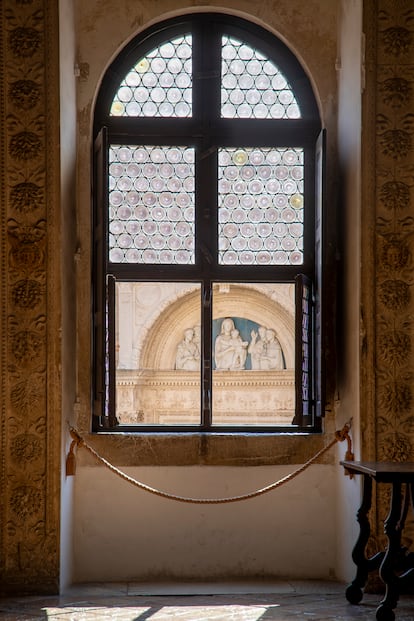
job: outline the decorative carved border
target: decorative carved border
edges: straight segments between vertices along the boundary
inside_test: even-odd
[[[59,193],[58,123],[59,119],[58,90],[58,3],[42,0],[3,0],[1,18],[2,45],[1,72],[3,92],[1,116],[3,142],[2,157],[2,198],[1,229],[4,233],[1,255],[2,325],[2,355],[1,366],[2,388],[2,445],[1,494],[2,534],[0,552],[0,593],[58,592],[59,566],[60,389],[56,371],[60,357],[58,331],[60,310],[59,273],[60,268],[58,235]]]
[[[362,451],[364,459],[404,462],[414,459],[414,419],[412,318],[413,314],[413,280],[412,276],[414,243],[413,183],[414,179],[414,116],[412,112],[414,101],[414,8],[410,0],[370,0],[364,3],[364,29],[366,37],[366,89],[363,100],[363,132],[362,257],[363,317],[364,337],[361,344],[362,370],[361,431],[365,440]],[[384,547],[383,523],[389,508],[389,491],[386,486],[378,486],[372,518],[372,552]],[[412,528],[405,528],[405,535],[412,539]]]

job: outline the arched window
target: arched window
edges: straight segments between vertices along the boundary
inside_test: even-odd
[[[298,60],[282,42],[268,32],[244,20],[220,14],[194,14],[164,22],[140,34],[125,47],[107,71],[101,84],[95,111],[94,190],[94,430],[133,431],[285,431],[318,429],[322,406],[321,330],[322,238],[322,165],[319,114],[310,82]]]

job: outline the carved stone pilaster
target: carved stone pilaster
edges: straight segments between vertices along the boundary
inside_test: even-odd
[[[371,230],[366,226],[367,216],[361,215],[365,224],[362,273],[365,291],[374,291],[372,306],[365,309],[365,321],[372,324],[369,330],[372,340],[367,346],[372,348],[372,381],[375,396],[362,411],[362,427],[371,431],[365,437],[364,458],[402,462],[414,460],[414,400],[413,381],[414,349],[412,340],[414,303],[413,277],[414,231],[414,116],[412,112],[414,103],[414,7],[409,0],[371,0],[364,3],[364,27],[367,45],[367,80],[363,103],[363,133],[365,160],[363,174],[363,193],[362,210],[373,213]],[[388,508],[388,493],[382,489],[376,494],[373,522],[373,547],[381,548],[383,536],[383,524]],[[412,539],[412,528],[409,524],[405,531],[407,539]]]
[[[0,275],[1,323],[1,408],[0,533],[0,594],[34,592],[54,592],[58,591],[59,565],[60,389],[58,371],[60,356],[59,329],[60,319],[59,260],[59,160],[57,156],[59,111],[58,98],[58,34],[57,3],[44,0],[4,0],[0,7],[1,45],[0,67],[1,89],[0,111],[1,127],[1,265]]]

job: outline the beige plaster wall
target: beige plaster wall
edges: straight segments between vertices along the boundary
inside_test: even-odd
[[[237,578],[281,577],[332,578],[335,573],[335,547],[331,544],[335,535],[335,521],[327,518],[333,514],[332,492],[335,476],[335,467],[318,465],[301,475],[301,482],[294,481],[279,489],[257,498],[237,503],[218,505],[189,505],[157,497],[133,487],[100,468],[82,468],[76,477],[75,536],[82,544],[75,547],[75,576],[77,581],[152,580],[229,580]],[[182,468],[125,468],[128,474],[148,484],[171,492],[194,497],[225,497],[232,493],[241,494],[269,484],[289,472],[291,467],[225,468],[195,466]],[[306,511],[303,505],[306,492]]]
[[[359,414],[360,392],[359,380],[360,358],[360,308],[361,218],[360,214],[361,200],[361,97],[364,86],[364,56],[362,28],[362,0],[342,0],[338,52],[338,133],[339,173],[338,178],[340,189],[338,197],[340,226],[342,233],[338,250],[341,254],[343,270],[340,280],[338,307],[338,323],[341,327],[338,337],[338,387],[336,407],[338,427],[353,416],[353,448],[356,458],[360,458],[359,434],[355,432],[360,426]],[[349,541],[356,541],[356,530],[355,509],[359,504],[360,482],[358,477],[351,481],[339,469],[337,473],[338,529],[338,552],[337,571],[339,577],[345,578],[352,574],[354,569],[350,554]]]
[[[73,3],[69,0],[60,0],[59,9],[60,109],[60,154],[62,229],[62,288],[62,408],[63,416],[62,437],[62,463],[64,463],[70,442],[67,431],[67,422],[75,424],[73,407],[76,402],[76,334],[76,262],[77,238],[76,193],[76,157],[77,135],[76,82],[74,73],[76,46]],[[60,573],[60,585],[63,590],[72,581],[72,552],[73,478],[67,478],[63,467],[61,473],[61,491],[60,532],[61,536]]]

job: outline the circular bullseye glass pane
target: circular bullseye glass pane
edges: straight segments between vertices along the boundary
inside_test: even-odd
[[[192,50],[192,40],[191,35],[177,37],[160,45],[152,50],[129,70],[119,85],[111,106],[111,114],[115,116],[146,117],[190,117],[192,113],[192,64],[191,60]]]
[[[109,180],[109,201],[110,261],[114,257],[120,262],[145,263],[151,261],[155,263],[165,263],[167,258],[170,263],[194,263],[194,233],[195,229],[194,194],[194,149],[185,147],[144,147],[124,146],[118,147],[114,145],[110,150],[109,170],[113,172]],[[185,246],[185,262],[183,253],[178,257],[175,251],[181,250]],[[162,253],[168,247],[168,254]],[[178,245],[176,240],[182,238]]]
[[[219,172],[219,207],[218,220],[224,227],[220,229],[219,244],[219,263],[229,262],[227,241],[231,240],[232,251],[238,252],[236,264],[241,264],[252,259],[242,253],[248,249],[254,256],[254,263],[261,264],[280,262],[282,254],[275,259],[274,252],[279,251],[283,242],[283,261],[290,263],[290,253],[297,249],[302,242],[303,230],[302,218],[303,210],[293,208],[292,202],[299,206],[302,197],[298,193],[297,182],[292,173],[294,169],[297,177],[303,176],[303,152],[299,149],[222,149],[218,152]],[[291,239],[296,240],[293,250]],[[295,226],[290,230],[287,223]],[[227,226],[232,223],[236,228]],[[259,258],[259,252],[265,252]]]
[[[222,39],[222,60],[221,75],[222,79],[221,102],[221,117],[226,118],[264,118],[275,119],[300,117],[300,111],[293,92],[286,79],[275,64],[258,50],[235,38],[226,35]]]

